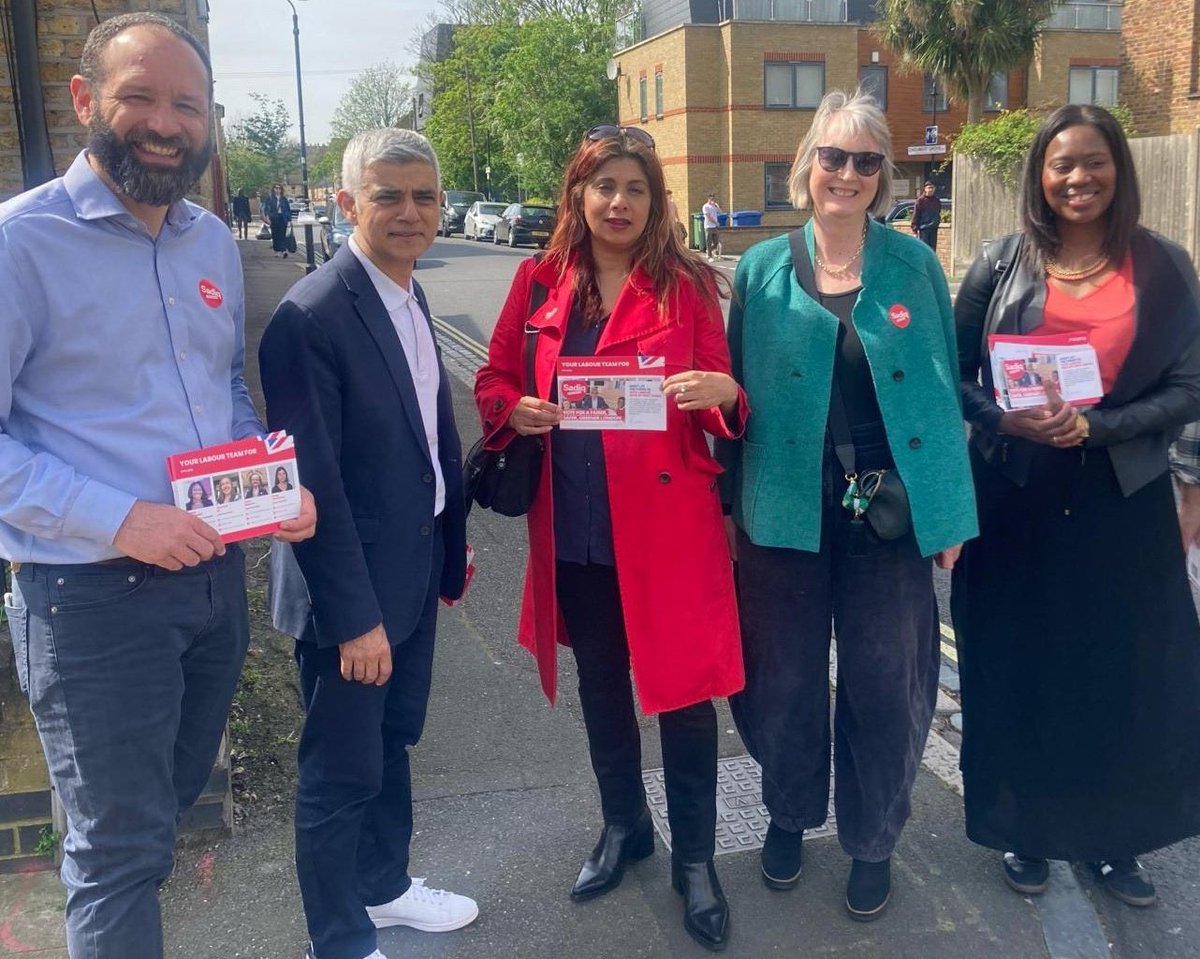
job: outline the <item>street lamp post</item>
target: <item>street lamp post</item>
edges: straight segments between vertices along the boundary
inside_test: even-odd
[[[486,196],[489,201],[491,200],[491,183],[490,179],[491,175],[491,169],[490,164],[484,166],[486,182]]]
[[[298,115],[303,196],[307,205],[311,206],[311,198],[309,192],[309,173],[305,133],[300,44],[300,31],[297,11],[293,0],[285,0],[292,10],[295,63],[298,106]],[[313,240],[313,229],[311,221],[304,224],[306,255],[306,272],[311,273],[316,269]]]

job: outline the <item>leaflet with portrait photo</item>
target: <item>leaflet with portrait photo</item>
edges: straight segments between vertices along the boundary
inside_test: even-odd
[[[1000,407],[1008,411],[1038,407],[1048,402],[1044,383],[1052,382],[1064,400],[1078,407],[1094,405],[1103,397],[1103,389],[1097,355],[1085,332],[1042,336],[990,335],[988,339],[995,400]]]
[[[282,521],[297,517],[300,512],[299,480],[293,438],[284,431],[278,431],[263,437],[255,437],[173,455],[167,458],[167,468],[177,506],[195,514],[219,532],[223,542],[228,543],[274,532]]]
[[[558,396],[562,414],[561,429],[645,430],[662,431],[666,429],[667,411],[663,383],[665,376],[665,357],[639,355],[624,357],[563,357],[558,361]]]

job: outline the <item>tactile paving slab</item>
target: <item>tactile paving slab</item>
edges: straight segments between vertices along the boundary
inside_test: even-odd
[[[748,754],[720,760],[718,764],[716,848],[717,855],[761,848],[769,821],[767,810],[762,803],[761,768]],[[643,781],[654,824],[665,844],[671,848],[671,833],[668,819],[663,769],[657,768],[643,771]],[[832,782],[827,821],[823,826],[805,831],[804,839],[809,840],[836,836],[836,823],[833,806]]]

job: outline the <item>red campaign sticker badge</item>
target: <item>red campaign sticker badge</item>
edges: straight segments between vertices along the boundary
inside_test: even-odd
[[[588,386],[586,382],[581,380],[567,380],[560,384],[560,390],[563,399],[572,402],[577,402],[583,399],[588,393]]]
[[[892,324],[898,328],[902,329],[907,328],[911,321],[911,315],[906,307],[900,304],[893,304],[888,311],[888,317]]]
[[[211,308],[219,308],[223,302],[223,294],[219,287],[212,281],[206,278],[200,280],[198,287],[200,295],[204,302]]]

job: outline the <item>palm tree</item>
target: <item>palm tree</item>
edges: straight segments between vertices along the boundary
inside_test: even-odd
[[[984,97],[993,75],[1026,64],[1032,57],[1044,22],[1063,0],[879,0],[877,7],[880,18],[877,31],[883,43],[902,54],[909,63],[941,79],[955,97],[967,102],[969,123],[982,119]]]

